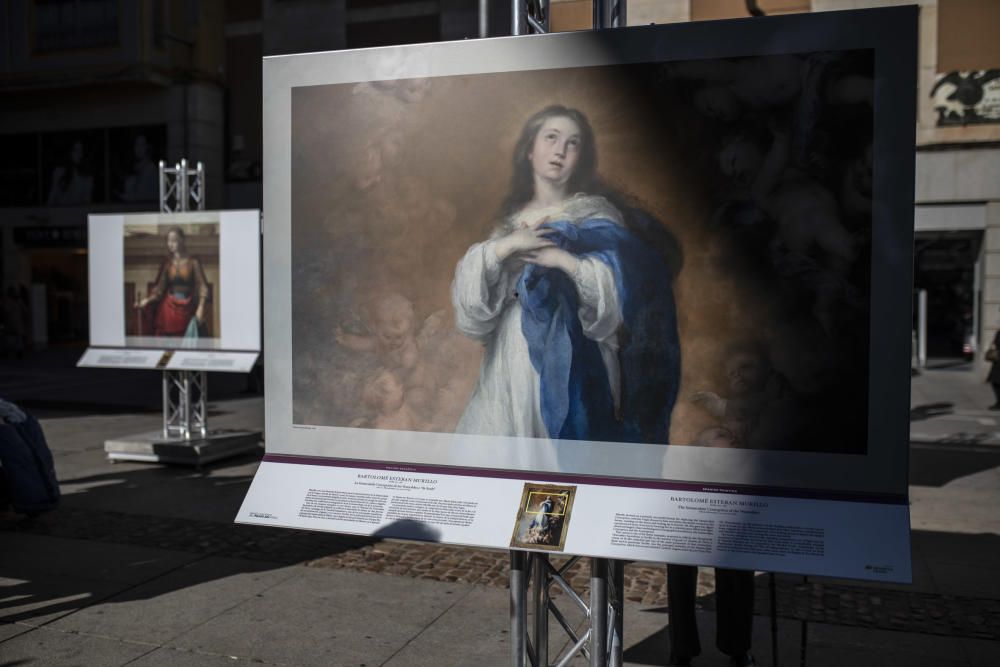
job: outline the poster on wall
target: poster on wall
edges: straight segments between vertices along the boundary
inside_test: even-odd
[[[246,522],[483,545],[891,580],[909,579],[907,485],[908,395],[909,329],[916,12],[898,8],[399,47],[265,59],[265,199],[267,206],[267,454],[237,519]],[[543,488],[572,485],[572,517],[543,540],[532,534],[563,495],[525,495],[526,482]]]
[[[121,367],[246,371],[251,368],[260,349],[260,319],[259,211],[203,211],[165,214],[90,215],[88,223],[90,283],[90,346],[78,365]]]
[[[105,172],[105,149],[103,132],[99,130],[82,130],[78,131],[49,133],[42,136],[41,149],[42,167],[41,172],[44,202],[47,206],[60,206],[83,205],[106,201],[104,176]]]
[[[157,202],[159,197],[159,184],[158,161],[164,157],[167,131],[165,125],[115,128],[108,131],[109,163],[112,202]]]

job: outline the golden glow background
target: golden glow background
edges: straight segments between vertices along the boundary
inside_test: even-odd
[[[383,293],[401,294],[412,303],[415,315],[414,336],[422,336],[422,348],[439,347],[429,355],[451,381],[442,400],[451,404],[428,429],[446,431],[462,409],[478,373],[479,348],[453,330],[449,288],[456,263],[470,245],[488,237],[510,180],[513,147],[528,116],[552,103],[578,108],[590,119],[596,137],[599,175],[656,217],[678,239],[684,255],[684,265],[674,284],[682,353],[682,382],[672,421],[671,443],[686,444],[714,423],[712,417],[689,401],[694,390],[723,390],[724,347],[749,333],[781,343],[770,347],[773,362],[796,387],[808,387],[817,370],[811,354],[817,339],[785,332],[768,305],[770,298],[719,259],[722,251],[709,232],[712,183],[700,182],[695,166],[718,161],[717,149],[675,139],[702,123],[690,104],[661,99],[650,104],[650,65],[517,72],[296,88],[292,94],[292,171],[294,423],[342,426],[368,426],[357,396],[379,360],[345,350],[335,341],[338,329],[363,334],[370,328],[371,310]]]

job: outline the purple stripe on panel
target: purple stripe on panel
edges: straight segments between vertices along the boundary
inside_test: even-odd
[[[712,493],[869,503],[907,505],[909,499],[905,495],[764,486],[721,484],[653,479],[627,478],[547,472],[540,472],[498,469],[441,466],[365,460],[316,457],[276,454],[265,454],[263,462],[362,469],[487,478],[512,479],[537,482],[568,483],[702,493]]]

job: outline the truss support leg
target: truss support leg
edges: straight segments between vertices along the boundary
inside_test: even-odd
[[[527,667],[527,579],[528,575],[527,562],[527,553],[522,551],[510,551],[510,573],[509,577],[510,597],[510,613],[511,663],[512,667]]]
[[[591,558],[590,596],[590,616],[591,626],[590,667],[606,667],[607,663],[608,609],[608,563],[607,559]]]
[[[609,649],[608,663],[609,667],[622,667],[623,661],[623,647],[624,573],[625,561],[615,560],[609,560],[609,567],[610,572],[609,581],[609,604],[613,621],[610,625],[611,639]]]
[[[163,371],[163,435],[167,438],[175,437],[187,440],[207,437],[207,374],[202,371]]]
[[[536,665],[540,667],[548,665],[549,595],[549,559],[547,554],[535,553],[532,558],[532,593],[534,608],[534,644],[536,660]]]

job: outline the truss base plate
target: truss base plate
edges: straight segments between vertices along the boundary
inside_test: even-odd
[[[130,461],[194,465],[197,466],[246,453],[260,450],[261,431],[227,430],[209,431],[208,436],[185,439],[174,437],[165,437],[162,431],[148,432],[105,441],[105,451],[110,461]]]

